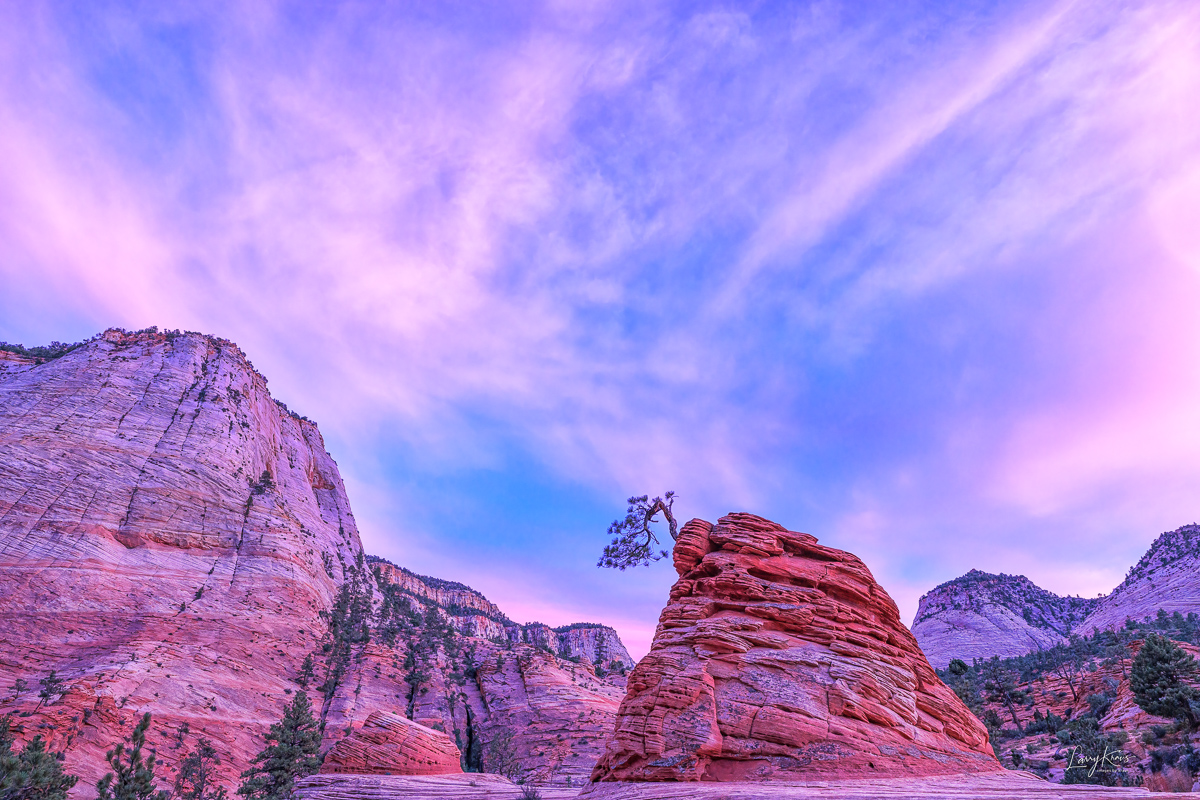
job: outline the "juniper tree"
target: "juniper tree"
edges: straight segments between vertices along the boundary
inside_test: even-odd
[[[1050,671],[1059,677],[1063,678],[1071,692],[1073,702],[1078,700],[1078,687],[1085,668],[1086,659],[1079,646],[1079,638],[1072,636],[1071,649],[1062,660],[1052,667]]]
[[[253,759],[251,768],[242,773],[243,782],[236,792],[249,800],[283,800],[291,795],[296,778],[310,775],[317,771],[321,761],[317,754],[320,745],[321,735],[306,692],[300,690],[295,696],[280,722],[273,724],[264,738],[269,744]]]
[[[195,749],[186,755],[179,765],[178,772],[174,785],[174,797],[180,800],[226,800],[227,794],[226,788],[215,783],[216,778],[215,769],[220,760],[208,739],[201,737],[197,742]]]
[[[156,789],[154,773],[156,758],[153,754],[143,761],[141,751],[145,744],[146,733],[151,723],[151,714],[145,713],[135,728],[128,741],[131,746],[127,749],[125,743],[119,743],[106,753],[106,759],[113,770],[105,775],[97,784],[98,800],[167,800],[169,792]]]
[[[14,738],[11,732],[12,716],[8,714],[0,718],[0,800],[65,800],[67,793],[79,778],[65,773],[57,756],[47,751],[41,734],[36,736],[18,753],[13,751]]]
[[[28,688],[28,684],[26,680],[22,678],[17,678],[12,685],[13,694],[10,702],[15,702],[24,691]]]
[[[629,498],[626,517],[622,520],[615,520],[607,531],[613,538],[598,561],[596,566],[615,568],[622,570],[632,566],[647,565],[669,555],[667,550],[655,550],[659,540],[651,526],[660,512],[667,523],[673,541],[678,539],[677,524],[672,512],[675,493],[669,490],[664,496],[651,499],[647,495]]]
[[[1130,688],[1138,705],[1147,713],[1184,720],[1191,730],[1197,728],[1198,714],[1197,701],[1200,695],[1186,680],[1195,675],[1198,667],[1193,657],[1168,639],[1156,634],[1149,634],[1132,663],[1130,675]]]

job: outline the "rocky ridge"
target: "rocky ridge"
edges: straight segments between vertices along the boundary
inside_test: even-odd
[[[926,655],[935,667],[944,667],[953,658],[971,659],[995,656],[1007,657],[1053,646],[1065,641],[1072,630],[1095,609],[1099,601],[1093,598],[1060,597],[1035,585],[1024,576],[988,573],[972,569],[965,575],[942,584],[920,598],[912,630]]]
[[[580,623],[554,628],[537,622],[518,624],[510,619],[496,606],[480,593],[463,584],[416,574],[380,558],[368,556],[367,561],[391,583],[418,602],[429,601],[436,605],[461,634],[503,642],[532,644],[567,659],[587,661],[607,671],[631,669],[634,663],[615,630],[610,627],[592,623]]]
[[[1073,633],[1081,635],[1122,626],[1127,618],[1139,621],[1152,617],[1160,610],[1200,613],[1200,525],[1192,524],[1160,535],[1119,586],[1110,593],[1098,598],[1061,597],[1037,586],[1023,576],[997,575],[974,570],[937,587],[921,597],[912,630],[931,663],[940,668],[954,658],[965,659],[1015,656],[1065,643]]]
[[[1168,613],[1179,611],[1185,615],[1191,612],[1200,612],[1200,525],[1192,524],[1160,534],[1136,565],[1131,568],[1123,582],[1108,595],[1102,598],[1094,612],[1079,625],[1078,632],[1083,633],[1112,628],[1123,624],[1128,617],[1140,621],[1154,616],[1161,609]]]
[[[729,514],[713,524],[695,519],[683,527],[673,551],[679,578],[661,615],[650,653],[633,669],[614,733],[592,775],[593,781],[686,781],[801,780],[999,771],[985,729],[937,676],[900,619],[895,604],[856,556],[818,544],[816,538],[749,514]]]
[[[217,746],[222,783],[232,788],[294,691],[308,690],[325,724],[324,750],[363,727],[372,711],[391,711],[446,733],[461,750],[464,769],[486,768],[491,743],[503,737],[522,774],[562,781],[587,777],[625,688],[621,670],[600,675],[582,640],[566,643],[579,655],[567,660],[535,644],[465,635],[452,622],[450,595],[416,597],[368,564],[340,476],[315,424],[271,398],[265,379],[234,343],[216,337],[151,329],[134,333],[112,330],[81,344],[46,353],[0,348],[0,625],[0,712],[18,712],[19,742],[41,733],[80,779],[71,796],[86,797],[106,767],[103,752],[126,735],[144,711],[154,716],[147,744],[156,749],[166,778],[201,734]],[[64,692],[39,704],[36,686],[52,669],[64,682]]]

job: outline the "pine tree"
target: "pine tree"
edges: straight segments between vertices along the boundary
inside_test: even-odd
[[[252,761],[253,766],[241,775],[243,782],[236,792],[249,800],[283,800],[292,794],[295,779],[314,773],[319,768],[321,759],[317,756],[321,737],[307,694],[300,690],[288,707],[282,720],[271,727],[265,738],[269,744]]]
[[[56,676],[56,671],[52,670],[48,675],[39,682],[41,689],[38,695],[40,699],[38,705],[35,709],[35,713],[43,703],[48,702],[51,697],[61,694],[64,690],[64,682]]]
[[[225,787],[215,784],[215,767],[221,762],[208,739],[200,737],[195,749],[184,757],[179,766],[174,788],[174,797],[180,800],[226,800],[227,794]]]
[[[1168,639],[1155,634],[1149,634],[1132,663],[1130,675],[1130,687],[1139,706],[1148,713],[1183,720],[1193,729],[1197,728],[1198,717],[1196,704],[1200,694],[1184,680],[1196,674],[1197,665],[1193,657]]]
[[[55,755],[46,751],[42,735],[35,736],[20,753],[14,753],[12,749],[14,738],[11,732],[12,715],[10,714],[0,718],[0,800],[65,800],[68,791],[79,779],[75,776],[64,773],[61,763]]]
[[[675,493],[669,490],[664,496],[650,499],[648,495],[628,498],[627,516],[622,520],[616,520],[610,526],[608,532],[613,538],[610,544],[606,546],[597,564],[598,567],[616,568],[622,571],[629,567],[652,563],[669,555],[667,550],[654,551],[659,541],[651,526],[658,514],[662,513],[667,523],[673,542],[678,539],[678,527],[672,512]]]
[[[144,762],[141,754],[147,731],[151,723],[151,714],[145,713],[135,728],[129,740],[131,746],[127,751],[125,743],[118,743],[106,755],[106,759],[114,771],[106,774],[97,784],[98,800],[167,800],[169,792],[157,789],[155,785],[154,770],[156,758],[152,753]]]

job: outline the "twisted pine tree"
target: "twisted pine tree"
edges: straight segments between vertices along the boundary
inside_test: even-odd
[[[1196,690],[1185,681],[1196,674],[1197,664],[1192,656],[1165,637],[1150,633],[1132,663],[1130,675],[1130,687],[1138,705],[1148,713],[1185,721],[1191,730],[1197,728],[1198,714],[1197,701],[1200,697]]]
[[[67,793],[78,780],[76,776],[65,774],[56,755],[47,751],[41,735],[36,736],[18,753],[13,752],[14,737],[11,732],[12,715],[0,716],[0,800],[66,800]]]
[[[675,492],[669,491],[662,497],[656,497],[652,500],[647,496],[629,497],[627,515],[623,520],[616,520],[610,526],[608,532],[614,539],[605,549],[596,566],[623,570],[632,566],[647,565],[669,555],[667,550],[654,551],[659,540],[650,526],[660,512],[666,520],[673,541],[678,539],[677,523],[672,513]]]
[[[252,761],[253,766],[241,775],[243,782],[236,792],[249,800],[283,800],[292,794],[295,779],[315,773],[322,760],[317,756],[321,735],[306,693],[300,690],[288,707],[282,720],[271,727],[265,738],[269,744]]]
[[[145,713],[135,728],[129,740],[131,746],[128,752],[124,743],[119,743],[106,754],[106,759],[114,771],[106,774],[97,784],[98,800],[167,800],[169,792],[156,789],[154,775],[156,759],[152,753],[144,762],[140,753],[145,743],[146,734],[151,722],[151,714]]]

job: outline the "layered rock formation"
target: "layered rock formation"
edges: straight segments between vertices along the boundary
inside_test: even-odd
[[[940,668],[954,658],[965,659],[1016,656],[1066,642],[1071,634],[1086,634],[1123,625],[1126,619],[1141,621],[1156,615],[1160,608],[1168,613],[1200,613],[1200,525],[1192,524],[1160,535],[1118,588],[1099,598],[1060,597],[1035,585],[1023,576],[995,575],[975,570],[935,588],[920,599],[912,630],[931,663]]]
[[[362,726],[338,742],[326,755],[320,771],[324,773],[378,774],[389,775],[437,775],[461,773],[461,752],[447,733],[423,726],[395,713],[376,711],[370,715]]]
[[[988,772],[1001,769],[991,752],[986,730],[938,678],[900,618],[896,606],[858,557],[820,545],[813,537],[748,514],[730,514],[714,525],[697,519],[684,526],[673,551],[679,577],[661,617],[651,650],[630,675],[628,692],[618,712],[616,730],[592,776],[594,781],[723,781]]]
[[[1060,597],[1037,586],[1025,577],[972,570],[965,575],[940,585],[920,599],[912,630],[923,651],[935,667],[943,668],[955,657],[969,662],[974,658],[1009,657],[1064,643],[1071,631],[1097,607],[1099,600],[1071,597]]]
[[[0,377],[0,581],[0,681],[6,686],[23,677],[32,687],[52,669],[69,687],[61,699],[25,725],[49,734],[51,748],[67,751],[67,767],[82,776],[77,794],[106,770],[103,754],[147,710],[155,716],[151,739],[169,760],[170,744],[184,724],[214,741],[229,776],[262,746],[261,733],[280,716],[280,706],[303,657],[316,647],[326,626],[319,613],[330,607],[345,569],[362,551],[339,473],[315,425],[288,414],[271,399],[264,380],[233,343],[208,337],[112,332],[49,363],[12,365]]]
[[[380,558],[368,556],[368,563],[401,592],[419,602],[428,600],[437,606],[460,633],[467,636],[520,644],[531,644],[567,659],[586,661],[605,670],[628,670],[635,663],[613,628],[592,623],[579,623],[555,628],[539,623],[518,624],[510,619],[496,606],[480,593],[463,584],[416,574]]]
[[[129,732],[144,711],[154,715],[147,743],[156,749],[168,783],[171,770],[203,734],[218,750],[220,780],[231,789],[295,690],[307,689],[325,724],[326,750],[382,709],[444,731],[463,752],[463,767],[484,767],[491,741],[506,735],[523,774],[563,780],[587,776],[625,687],[621,674],[598,678],[593,662],[565,660],[533,644],[463,636],[452,623],[459,599],[408,596],[389,576],[374,573],[365,557],[342,481],[316,426],[270,398],[265,380],[233,343],[201,334],[111,331],[82,345],[33,357],[0,349],[0,626],[0,712],[20,712],[22,741],[40,732],[80,778],[72,797],[92,796],[94,781],[108,769],[103,753]],[[53,669],[65,683],[65,692],[38,706],[38,682]],[[10,690],[18,680],[31,689]]]

